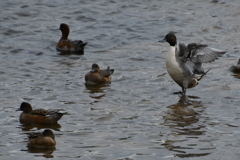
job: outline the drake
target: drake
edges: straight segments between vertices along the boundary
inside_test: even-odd
[[[168,72],[171,77],[182,89],[182,92],[184,96],[186,92],[186,89],[191,88],[196,86],[201,79],[209,70],[205,72],[202,67],[202,63],[206,63],[211,62],[215,60],[219,57],[226,53],[226,51],[208,47],[208,45],[203,44],[191,43],[186,46],[184,43],[177,43],[177,39],[175,35],[172,33],[168,33],[163,40],[159,41],[160,42],[168,42],[170,45],[167,55],[166,60],[166,67]]]
[[[19,109],[16,110],[19,111],[24,111],[20,114],[20,118],[19,119],[21,123],[31,123],[46,124],[50,124],[57,123],[57,121],[67,112],[60,112],[63,110],[57,109],[48,110],[42,109],[37,109],[33,110],[31,105],[30,104],[26,102],[22,102]]]

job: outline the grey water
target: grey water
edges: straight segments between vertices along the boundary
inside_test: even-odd
[[[239,58],[240,16],[240,0],[172,0],[168,1],[162,0],[126,0],[120,1],[112,0],[100,1],[92,0],[88,1],[58,0],[47,1],[41,0],[31,1],[1,0],[0,5],[0,91],[1,106],[0,115],[0,159],[43,159],[47,158],[62,159],[107,160],[148,160],[171,159],[199,159],[203,160],[216,159],[240,159],[240,111],[239,107],[240,91],[239,75],[230,72],[229,68],[237,63]],[[206,70],[211,68],[207,75],[202,79],[197,87],[186,90],[189,100],[186,104],[181,94],[174,94],[182,90],[168,75],[165,66],[165,58],[169,45],[158,42],[170,31],[175,32],[178,40],[187,44],[192,42],[208,44],[209,46],[228,51],[225,55],[214,62],[203,65]],[[20,112],[15,111],[23,101],[32,104],[33,108],[56,109],[65,109],[68,113],[57,124],[52,126],[36,125],[32,126],[20,124],[19,119]],[[70,54],[62,54],[56,51],[55,47],[62,33],[58,30],[60,23],[67,23],[71,30],[69,39],[80,39],[89,43],[86,47],[84,55]],[[46,128],[51,128],[55,134],[57,143],[55,150],[33,150],[27,148],[27,134],[33,132],[41,132]],[[108,67],[115,69],[111,85],[90,87],[85,85],[84,75],[90,71],[92,63],[98,63],[100,67],[104,69]]]

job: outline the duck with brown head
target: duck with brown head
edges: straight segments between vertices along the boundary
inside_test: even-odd
[[[60,29],[59,27],[60,31],[61,29],[62,35],[60,39],[57,44],[56,48],[58,51],[67,52],[77,52],[83,54],[84,52],[84,47],[89,43],[85,42],[85,43],[80,40],[76,40],[72,41],[68,39],[68,36],[70,32],[70,29],[68,25],[64,23],[60,24]]]
[[[99,66],[97,65],[99,64],[94,63],[92,66],[92,70],[88,73],[85,76],[85,78],[86,84],[90,84],[94,85],[99,84],[107,84],[111,83],[111,75],[113,74],[114,70],[115,69],[110,69],[110,67],[109,67],[105,70],[100,70]]]
[[[33,110],[31,105],[30,104],[26,102],[22,102],[19,109],[16,110],[19,111],[24,111],[20,114],[20,118],[19,119],[21,123],[29,123],[34,124],[32,123],[43,124],[52,124],[57,123],[57,122],[64,114],[68,114],[66,112],[60,109],[51,109],[47,110],[43,109],[37,109]]]
[[[35,133],[31,133],[28,137],[28,147],[30,148],[34,147],[32,148],[54,148],[56,144],[55,137],[54,133],[50,129],[46,129],[41,133],[39,132]]]

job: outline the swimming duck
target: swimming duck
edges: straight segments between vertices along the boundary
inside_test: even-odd
[[[240,60],[239,58],[237,65],[232,66],[230,67],[230,71],[232,71],[234,73],[240,73]]]
[[[88,73],[85,76],[85,80],[87,84],[107,84],[111,83],[111,75],[113,74],[114,70],[115,69],[110,69],[110,67],[106,67],[108,68],[105,70],[100,70],[99,66],[97,66],[99,65],[94,63],[92,66],[92,70]]]
[[[168,33],[163,40],[159,41],[160,42],[168,42],[170,45],[170,47],[167,54],[166,61],[166,67],[169,74],[174,81],[181,87],[182,87],[182,92],[184,96],[187,88],[191,88],[196,86],[201,79],[209,70],[205,72],[202,67],[202,63],[204,63],[211,62],[215,60],[220,56],[221,56],[227,52],[225,51],[208,47],[208,45],[202,44],[192,43],[187,45],[187,46],[183,43],[177,43],[177,39],[175,35],[172,33]]]
[[[78,52],[83,54],[84,50],[84,47],[89,43],[85,42],[85,43],[80,40],[76,40],[72,41],[68,39],[68,36],[70,32],[70,29],[68,25],[64,23],[60,24],[60,29],[59,27],[60,31],[61,29],[62,35],[60,39],[57,44],[56,48],[58,51],[69,52]]]
[[[63,112],[63,110],[57,109],[48,110],[42,109],[37,109],[33,110],[31,105],[30,104],[26,102],[22,102],[19,109],[16,111],[24,111],[20,114],[20,118],[19,118],[21,123],[31,123],[46,124],[50,124],[57,123],[57,121],[67,112]]]
[[[50,129],[46,129],[41,133],[39,132],[30,134],[28,137],[28,147],[41,148],[54,148],[56,144],[55,137],[54,133]]]

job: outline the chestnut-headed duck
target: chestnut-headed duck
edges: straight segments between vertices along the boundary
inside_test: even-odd
[[[92,66],[92,70],[88,73],[85,76],[85,78],[86,84],[90,84],[94,85],[101,84],[110,84],[111,82],[111,75],[113,74],[114,70],[115,69],[110,69],[110,67],[106,67],[108,68],[105,70],[100,70],[99,66],[97,66],[99,65],[94,63]]]
[[[226,53],[226,51],[208,47],[208,46],[209,45],[192,43],[187,45],[187,46],[183,43],[177,43],[177,39],[175,35],[172,33],[168,33],[163,40],[159,41],[160,42],[168,42],[170,45],[167,55],[166,60],[166,67],[168,72],[171,77],[178,85],[182,87],[182,92],[184,96],[187,88],[191,88],[196,86],[201,79],[209,70],[205,72],[202,67],[202,63],[204,63],[211,62],[215,60],[220,56]]]
[[[30,104],[26,102],[22,102],[19,109],[16,111],[24,111],[20,114],[20,118],[19,119],[21,123],[31,123],[46,124],[50,124],[57,123],[58,120],[65,114],[67,113],[62,110],[58,109],[51,109],[47,110],[43,109],[37,109],[33,110],[31,105]]]
[[[54,133],[49,129],[45,129],[42,133],[38,132],[34,133],[31,133],[28,137],[28,147],[41,148],[54,148],[56,144],[55,137]]]
[[[85,43],[80,40],[76,40],[72,41],[68,39],[68,36],[70,32],[70,29],[68,25],[64,23],[60,24],[60,29],[59,27],[60,31],[61,29],[62,35],[60,39],[57,44],[56,48],[58,51],[67,52],[74,52],[83,54],[84,52],[84,47],[89,43],[85,42]]]

